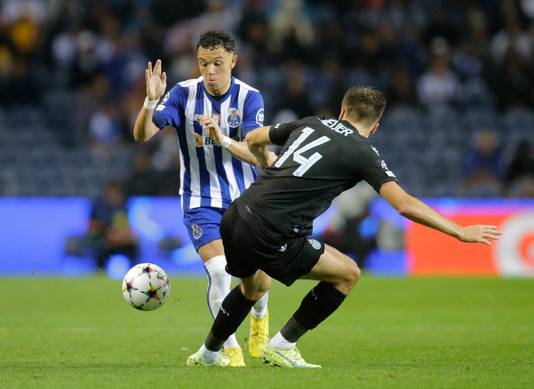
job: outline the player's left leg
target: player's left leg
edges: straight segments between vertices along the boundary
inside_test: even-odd
[[[234,333],[245,318],[249,311],[256,301],[260,299],[269,290],[271,283],[271,278],[259,269],[255,274],[242,280],[241,284],[235,287],[226,297],[222,303],[218,314],[204,343],[201,347],[198,352],[190,356],[187,361],[187,365],[212,365],[217,364],[220,359],[220,350],[227,337]]]
[[[276,366],[295,368],[321,367],[305,362],[296,346],[297,340],[308,331],[316,327],[334,312],[342,303],[360,277],[360,271],[354,261],[331,246],[325,245],[325,250],[309,273],[299,278],[321,280],[304,298],[300,306],[294,314],[278,333],[273,337],[263,351],[263,360]]]

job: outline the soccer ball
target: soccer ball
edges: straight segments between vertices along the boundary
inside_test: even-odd
[[[140,310],[149,311],[154,310],[162,306],[166,301],[170,292],[170,284],[166,273],[157,265],[149,263],[142,263],[134,266],[127,272],[123,280],[122,287],[122,292],[123,296],[128,303],[135,308]]]

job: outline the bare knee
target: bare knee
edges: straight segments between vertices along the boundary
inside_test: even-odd
[[[257,301],[266,294],[269,290],[271,285],[271,281],[270,277],[266,276],[267,277],[259,277],[253,280],[255,282],[241,282],[241,290],[244,296],[248,299],[252,301]]]
[[[361,271],[355,262],[351,259],[347,257],[346,266],[343,272],[340,276],[338,282],[335,283],[335,287],[343,293],[348,295],[352,289],[358,281],[361,275]]]
[[[252,301],[256,301],[260,299],[260,298],[270,289],[261,287],[257,288],[253,288],[249,287],[245,288],[242,283],[242,285],[241,290],[243,294],[248,300]]]

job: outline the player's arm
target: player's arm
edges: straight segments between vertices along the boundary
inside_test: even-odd
[[[268,150],[267,150],[266,146],[272,143],[269,136],[269,133],[271,126],[267,126],[258,128],[248,133],[245,138],[245,142],[248,148],[262,166],[268,167],[272,165],[276,159],[276,154]]]
[[[449,235],[463,242],[483,243],[491,246],[491,240],[498,239],[501,234],[496,228],[496,226],[486,225],[474,225],[462,227],[435,211],[430,207],[418,199],[404,191],[401,186],[394,181],[390,181],[381,185],[379,192],[382,197],[387,201],[403,216],[415,222],[437,230]]]
[[[245,139],[249,149],[264,166],[271,166],[276,159],[276,155],[266,149],[266,145],[273,144],[281,146],[285,144],[291,133],[293,131],[299,126],[299,122],[289,122],[291,123],[277,124],[273,126],[260,127],[248,133]]]
[[[245,142],[241,141],[237,141],[223,134],[219,126],[211,116],[207,115],[201,115],[198,120],[204,128],[209,137],[213,139],[221,146],[225,148],[235,157],[240,160],[254,165],[259,163],[258,161],[248,148]]]
[[[153,122],[153,114],[159,100],[164,93],[166,88],[167,77],[165,72],[162,72],[161,60],[158,59],[153,69],[151,62],[148,62],[147,69],[145,70],[146,88],[147,96],[143,105],[136,118],[133,131],[133,136],[136,141],[147,141],[157,133],[159,129]]]

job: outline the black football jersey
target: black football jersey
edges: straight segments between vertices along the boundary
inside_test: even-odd
[[[272,143],[283,146],[280,155],[274,164],[265,171],[263,175],[248,188],[240,198],[246,203],[251,211],[269,225],[288,237],[311,235],[313,220],[327,209],[334,198],[344,191],[352,187],[362,180],[367,181],[377,192],[385,182],[397,180],[395,176],[389,169],[371,142],[360,134],[349,122],[315,117],[308,117],[301,120],[284,124],[277,124],[271,127],[269,134]]]

